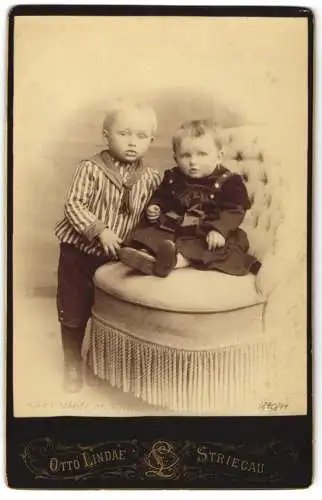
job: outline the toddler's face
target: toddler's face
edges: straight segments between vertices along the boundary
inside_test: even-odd
[[[179,168],[188,176],[194,178],[201,178],[210,175],[214,170],[219,160],[219,155],[220,153],[214,141],[213,137],[210,133],[199,137],[186,137],[182,138],[181,142],[177,149],[175,156],[175,159]]]
[[[123,111],[117,114],[109,130],[104,132],[105,133],[111,153],[119,160],[129,162],[134,162],[144,156],[148,150],[153,138],[151,128],[151,123],[147,114],[138,110],[130,110],[128,111]]]

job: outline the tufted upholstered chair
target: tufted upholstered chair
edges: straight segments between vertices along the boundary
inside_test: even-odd
[[[265,128],[243,126],[222,131],[223,153],[223,164],[233,171],[239,172],[244,178],[252,204],[242,224],[250,239],[251,251],[264,265],[256,278],[251,275],[236,277],[213,271],[201,271],[188,268],[177,270],[164,279],[136,274],[120,263],[107,264],[98,269],[95,276],[95,301],[92,313],[92,325],[86,337],[86,358],[95,375],[124,392],[129,392],[149,403],[182,414],[221,414],[253,412],[275,384],[276,332],[266,327],[266,309],[275,288],[283,277],[284,264],[289,260],[283,253],[283,239],[286,225],[282,171],[281,164],[272,158],[265,145]]]

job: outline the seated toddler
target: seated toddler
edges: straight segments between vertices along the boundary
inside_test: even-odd
[[[240,175],[231,172],[220,163],[222,148],[215,125],[210,120],[195,120],[184,123],[173,137],[173,150],[176,167],[166,170],[163,181],[152,197],[142,219],[120,252],[120,259],[124,264],[145,274],[166,277],[174,269],[190,266],[200,269],[215,270],[234,275],[257,274],[261,265],[259,261],[248,253],[249,245],[247,235],[240,227],[246,212],[251,205],[246,188]]]

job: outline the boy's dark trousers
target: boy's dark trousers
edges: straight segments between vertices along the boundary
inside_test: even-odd
[[[78,249],[74,246],[66,243],[61,243],[58,271],[57,307],[59,320],[61,324],[61,329],[62,343],[64,355],[64,383],[65,389],[69,392],[75,392],[81,389],[83,383],[81,350],[87,323],[90,317],[94,296],[93,276],[97,268],[109,261],[107,256],[98,257],[94,255],[86,254]]]

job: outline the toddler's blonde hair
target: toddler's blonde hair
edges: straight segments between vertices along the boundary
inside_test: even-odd
[[[152,136],[154,136],[156,132],[157,126],[157,120],[156,115],[152,107],[146,102],[120,98],[121,99],[116,99],[110,103],[103,124],[103,132],[109,130],[113,122],[118,114],[124,111],[132,110],[139,111],[146,114],[151,124],[151,128]]]

